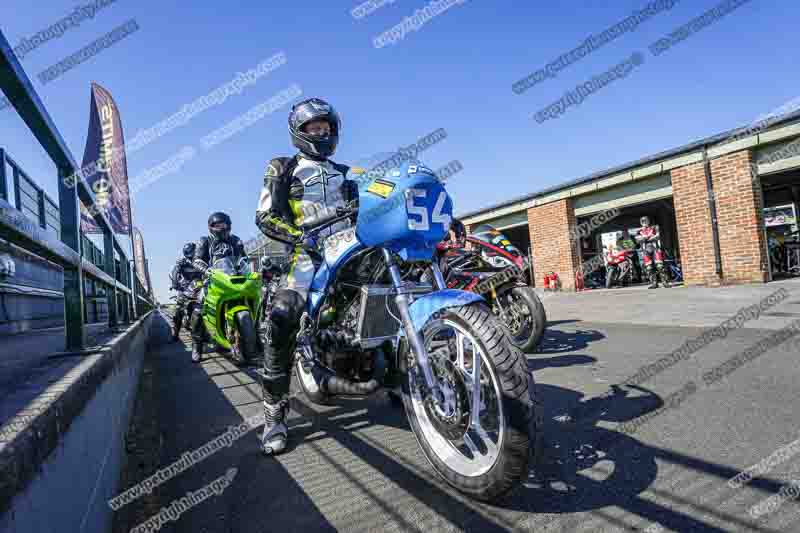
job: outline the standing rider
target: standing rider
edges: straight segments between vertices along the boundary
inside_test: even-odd
[[[215,261],[227,257],[240,261],[247,256],[243,243],[239,237],[231,234],[232,223],[230,218],[226,213],[216,212],[211,214],[208,220],[208,235],[199,239],[196,245],[193,264],[204,278],[208,270],[213,265]],[[206,290],[205,285],[198,299],[198,303],[192,316],[192,362],[199,362],[202,356],[205,333],[202,318],[202,311]]]
[[[199,279],[203,276],[194,266],[192,262],[194,257],[196,243],[190,242],[184,245],[182,251],[182,257],[178,259],[170,274],[171,286],[171,290],[179,291],[180,294],[176,303],[176,311],[174,317],[172,342],[177,342],[184,317],[186,302],[183,297],[182,293],[192,286],[195,280]]]
[[[262,443],[264,454],[275,454],[284,450],[289,432],[284,421],[289,407],[290,368],[295,339],[304,310],[309,288],[320,259],[315,240],[304,231],[358,208],[358,183],[347,178],[348,172],[361,173],[365,171],[335,163],[328,159],[335,152],[341,128],[340,118],[332,106],[321,99],[311,98],[293,105],[288,119],[291,141],[300,152],[292,157],[272,158],[267,168],[256,214],[256,225],[267,236],[284,244],[289,264],[276,292],[269,317],[270,333],[265,343],[263,394],[265,421]],[[352,225],[352,217],[321,231],[318,236],[323,238]]]
[[[671,288],[663,262],[663,253],[660,240],[660,232],[655,226],[651,225],[649,217],[644,216],[640,218],[641,228],[635,239],[642,244],[644,260],[644,265],[649,277],[651,284],[648,288],[653,289],[658,287],[658,278],[660,277],[664,288]]]

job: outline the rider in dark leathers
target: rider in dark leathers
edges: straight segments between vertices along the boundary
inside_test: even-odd
[[[459,219],[452,218],[448,233],[441,242],[437,245],[435,254],[441,271],[446,278],[447,268],[448,258],[452,256],[465,253],[466,245],[466,230],[464,225]],[[431,282],[432,274],[427,270],[425,274],[420,280],[426,283]]]
[[[649,277],[651,284],[648,288],[653,289],[658,287],[658,278],[660,277],[664,288],[670,288],[668,276],[663,263],[663,253],[660,240],[660,232],[656,227],[651,225],[649,217],[643,215],[640,219],[641,229],[635,238],[642,246],[644,261],[644,265]]]
[[[231,218],[223,212],[215,212],[208,218],[208,235],[201,238],[197,241],[193,260],[193,264],[204,278],[209,268],[213,265],[214,261],[224,257],[241,258],[247,258],[243,242],[235,235],[231,234]],[[202,309],[206,291],[204,287],[198,299],[198,303],[192,316],[192,362],[199,362],[202,356],[205,333],[202,318]]]
[[[263,395],[265,418],[262,447],[265,454],[281,453],[285,448],[289,433],[284,421],[288,410],[288,397],[292,355],[309,288],[320,259],[314,239],[305,235],[304,230],[357,209],[358,182],[347,178],[349,174],[363,174],[365,170],[337,164],[328,159],[336,151],[341,125],[340,118],[330,104],[316,97],[295,103],[289,115],[289,130],[292,143],[300,151],[295,156],[273,158],[268,165],[256,215],[256,225],[266,236],[284,244],[289,264],[276,292],[269,318],[269,334],[265,340]],[[353,224],[351,219],[336,223],[319,234],[322,239]]]
[[[196,247],[195,243],[192,242],[184,244],[182,252],[182,257],[178,259],[170,274],[171,285],[171,289],[180,292],[176,305],[176,311],[174,317],[172,342],[178,341],[186,310],[185,306],[187,302],[183,299],[182,293],[191,286],[194,281],[201,278],[202,274],[193,266],[193,260]]]

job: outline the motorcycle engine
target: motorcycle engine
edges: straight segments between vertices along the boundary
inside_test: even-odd
[[[315,352],[319,354],[324,364],[341,375],[356,381],[370,379],[374,360],[374,350],[361,350],[356,341],[361,299],[361,287],[383,280],[388,275],[382,255],[379,250],[365,250],[349,260],[337,273],[337,280],[327,298],[327,302],[321,312],[320,329],[315,340]]]

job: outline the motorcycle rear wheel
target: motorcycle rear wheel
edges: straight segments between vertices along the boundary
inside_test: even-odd
[[[543,428],[541,404],[536,396],[534,380],[523,354],[511,344],[507,334],[485,304],[474,303],[469,305],[445,309],[440,316],[429,321],[422,329],[424,342],[433,362],[438,361],[436,375],[443,387],[448,404],[455,405],[454,414],[449,420],[436,418],[434,407],[419,394],[416,386],[418,369],[409,369],[402,384],[404,408],[410,425],[423,453],[434,469],[453,487],[475,499],[488,502],[495,501],[519,485],[527,477],[531,459],[535,464],[541,456]],[[438,334],[448,327],[455,333],[443,341],[446,348],[432,349]],[[477,390],[479,417],[472,416]],[[400,359],[406,364],[408,346],[406,342]],[[469,354],[464,344],[469,341]],[[462,385],[450,386],[460,380]],[[469,411],[465,414],[462,409],[467,406]]]

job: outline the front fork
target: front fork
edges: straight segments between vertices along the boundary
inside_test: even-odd
[[[400,271],[398,266],[389,250],[384,249],[383,254],[391,276],[394,288],[397,294],[395,300],[404,328],[405,332],[423,375],[427,389],[433,397],[437,404],[442,405],[444,401],[444,395],[431,369],[429,356],[422,337],[414,326],[409,309],[410,304],[409,297],[410,291],[406,289],[402,281]],[[445,284],[441,271],[434,261],[431,266],[433,270],[434,280],[439,289],[443,289]]]

